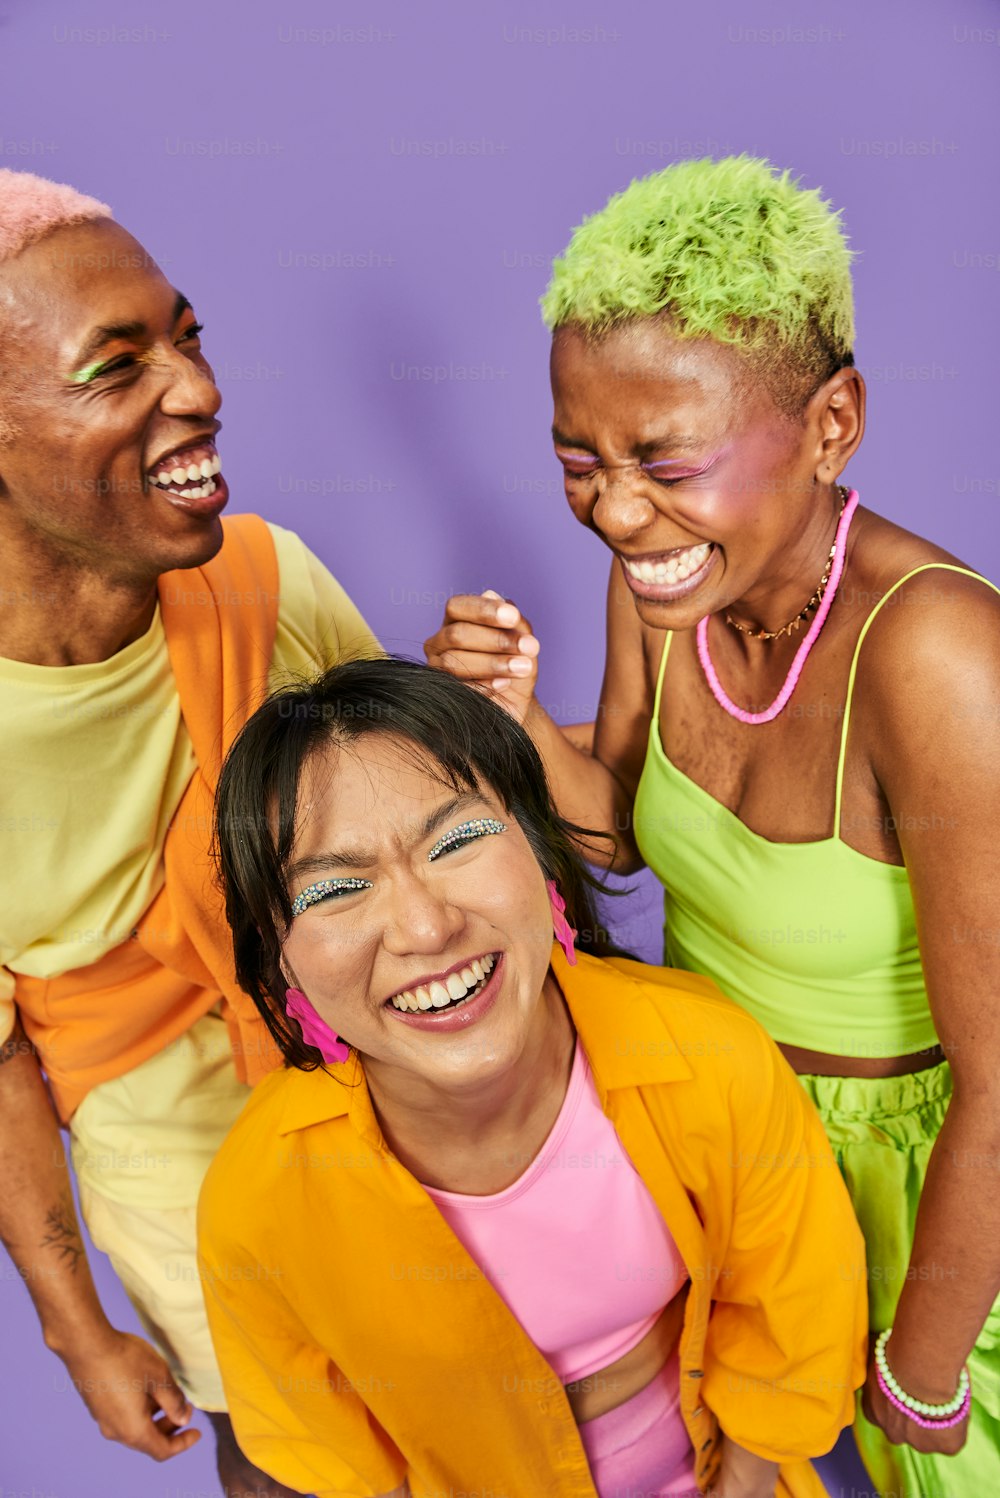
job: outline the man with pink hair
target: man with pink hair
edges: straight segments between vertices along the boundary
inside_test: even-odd
[[[195,1254],[194,1211],[202,1177],[254,1081],[278,1059],[235,981],[221,901],[210,875],[211,798],[222,754],[264,692],[288,678],[379,647],[341,587],[295,535],[250,515],[220,521],[228,495],[215,442],[221,401],[190,304],[100,201],[29,174],[0,170],[0,533],[6,578],[0,592],[0,700],[5,728],[0,753],[0,1234],[36,1304],[47,1346],[62,1359],[103,1434],[163,1462],[200,1439],[187,1425],[194,1405],[208,1412],[217,1434],[219,1476],[229,1498],[269,1498],[290,1491],[251,1465],[235,1444],[209,1336]],[[104,1315],[88,1268],[58,1133],[68,1126],[83,1212],[96,1245],[108,1254],[154,1344],[115,1329]]]

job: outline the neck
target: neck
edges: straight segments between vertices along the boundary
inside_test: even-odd
[[[843,506],[839,488],[827,485],[821,496],[805,515],[799,532],[774,560],[774,565],[743,598],[731,604],[725,613],[745,630],[772,632],[780,630],[798,615],[811,599],[824,573]],[[739,638],[745,649],[773,653],[774,647],[790,640],[794,650],[808,628],[815,610],[788,636],[771,640],[758,640],[732,629],[725,632]]]
[[[0,658],[44,666],[63,666],[95,663],[106,660],[143,635],[152,623],[157,599],[155,579],[121,578],[101,569],[95,559],[62,555],[42,537],[4,537],[4,572],[8,582],[0,588]]]
[[[501,1073],[464,1085],[431,1083],[398,1068],[366,1059],[365,1070],[372,1102],[384,1134],[394,1153],[418,1178],[437,1185],[437,1162],[458,1153],[472,1154],[500,1141],[516,1138],[522,1146],[536,1130],[542,1143],[566,1093],[576,1032],[554,977],[548,972],[520,1058]]]

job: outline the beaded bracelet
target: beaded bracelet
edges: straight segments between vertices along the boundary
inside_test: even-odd
[[[877,1367],[876,1376],[879,1387],[889,1402],[915,1424],[922,1428],[932,1430],[941,1430],[950,1428],[959,1424],[967,1417],[971,1404],[971,1387],[967,1386],[960,1407],[950,1418],[928,1419],[909,1408],[896,1397],[883,1377],[881,1369]]]
[[[890,1369],[885,1350],[893,1328],[888,1328],[881,1333],[876,1342],[875,1357],[880,1384],[895,1405],[913,1418],[920,1416],[926,1417],[935,1425],[939,1425],[964,1407],[971,1394],[971,1382],[967,1368],[963,1368],[960,1375],[958,1391],[952,1399],[942,1404],[932,1404],[918,1400],[904,1391]],[[916,1423],[924,1423],[918,1419]]]

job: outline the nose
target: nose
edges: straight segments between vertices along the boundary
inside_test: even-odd
[[[401,872],[392,881],[385,894],[386,906],[384,911],[383,944],[387,952],[395,956],[415,954],[433,955],[443,952],[465,925],[465,915],[461,908],[449,901],[443,889],[435,888],[417,873]]]
[[[656,509],[649,497],[643,492],[643,478],[635,467],[606,470],[598,477],[598,497],[591,513],[591,524],[608,542],[619,542],[632,538],[653,522],[656,515]]]
[[[222,397],[210,367],[203,358],[194,359],[173,346],[165,361],[165,386],[160,405],[165,415],[192,417],[213,417],[221,407]]]

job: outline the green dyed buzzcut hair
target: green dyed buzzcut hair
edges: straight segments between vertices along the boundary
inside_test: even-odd
[[[665,314],[678,337],[708,337],[747,353],[747,373],[763,383],[784,415],[798,418],[811,394],[840,367],[853,364],[854,322],[849,248],[836,211],[814,190],[807,189],[766,161],[741,154],[721,159],[684,160],[634,182],[576,228],[564,254],[555,260],[550,284],[541,300],[544,320],[552,331],[571,323],[595,338],[626,321]]]

